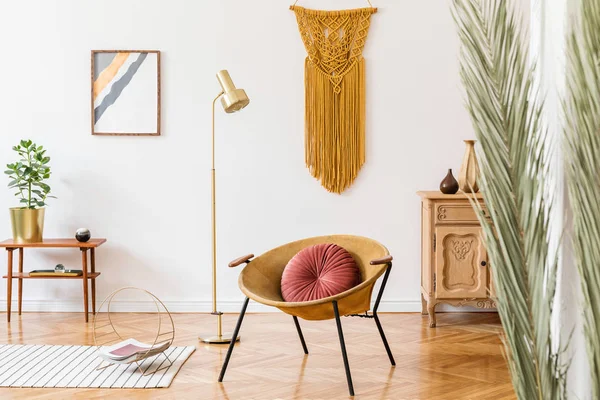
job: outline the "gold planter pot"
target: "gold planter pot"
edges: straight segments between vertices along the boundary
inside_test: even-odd
[[[45,208],[33,209],[10,208],[10,213],[12,227],[13,238],[16,243],[35,243],[42,242],[43,238],[44,219],[45,213]]]

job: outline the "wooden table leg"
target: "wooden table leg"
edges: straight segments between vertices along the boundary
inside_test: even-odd
[[[95,305],[96,301],[96,293],[95,282],[95,278],[91,280],[92,311],[94,316],[96,313],[96,309]],[[95,273],[95,249],[91,247],[90,252],[91,270],[92,271],[90,272]]]
[[[22,311],[22,297],[23,279],[19,277],[18,282],[18,315],[21,315]],[[21,246],[21,248],[19,248],[19,258],[18,271],[21,275],[23,272],[23,264],[24,250]]]
[[[88,290],[87,267],[88,269],[87,260],[87,248],[81,248],[82,260],[82,266],[83,274],[82,278],[83,284],[84,309],[85,322],[88,323]]]
[[[7,270],[7,322],[10,322],[11,314],[12,288],[12,279],[13,257],[13,249],[7,248],[8,255]]]

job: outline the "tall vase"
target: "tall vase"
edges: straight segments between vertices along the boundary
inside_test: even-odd
[[[476,193],[479,191],[478,182],[480,172],[474,148],[475,140],[464,140],[466,148],[463,160],[461,167],[458,181],[460,190],[466,193]]]

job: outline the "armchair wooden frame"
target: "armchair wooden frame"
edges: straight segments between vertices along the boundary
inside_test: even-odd
[[[335,319],[336,323],[350,396],[355,396],[340,316],[353,316],[374,319],[391,365],[396,366],[395,361],[377,313],[392,267],[392,257],[384,246],[370,238],[346,235],[331,235],[311,238],[289,243],[269,251],[256,258],[251,254],[232,261],[228,266],[235,267],[245,263],[245,268],[241,271],[238,284],[246,296],[233,334],[235,338],[239,333],[250,298],[259,303],[275,307],[292,316],[304,353],[309,354],[298,318],[309,320],[320,320]],[[304,302],[285,302],[281,296],[280,284],[283,271],[289,260],[303,248],[320,243],[335,243],[349,251],[357,263],[361,271],[362,282],[353,288],[337,295],[317,300]],[[233,341],[229,346],[218,381],[223,381],[235,345]],[[383,279],[371,314],[367,313],[371,308],[371,295],[376,282],[383,274]]]

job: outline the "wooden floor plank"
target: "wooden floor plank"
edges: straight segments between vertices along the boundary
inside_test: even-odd
[[[204,314],[173,314],[177,329],[175,345],[196,345],[197,349],[184,366],[169,389],[140,390],[88,389],[0,389],[0,399],[208,399],[239,400],[304,399],[348,399],[346,380],[334,321],[300,321],[310,354],[305,357],[291,317],[280,313],[267,314],[248,314],[241,331],[242,341],[236,347],[223,384],[217,384],[217,378],[228,347],[204,345],[198,342],[197,335],[214,329],[215,318]],[[397,363],[396,368],[391,368],[373,320],[346,317],[342,321],[356,394],[355,399],[400,400],[462,400],[507,400],[515,398],[504,358],[499,334],[501,330],[497,313],[448,313],[438,315],[438,328],[430,329],[426,318],[418,314],[381,314],[381,319]],[[84,324],[79,313],[25,313],[8,324],[1,317],[0,344],[50,344],[93,345],[92,323]],[[138,333],[154,327],[154,321],[145,314],[122,314]],[[237,315],[224,315],[225,330],[232,331]]]

